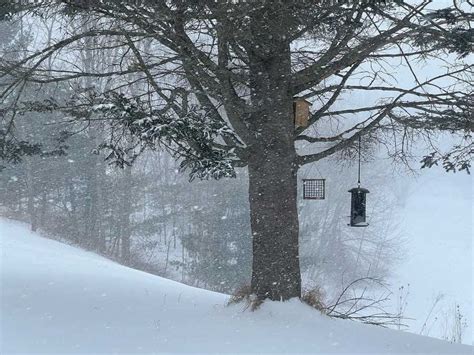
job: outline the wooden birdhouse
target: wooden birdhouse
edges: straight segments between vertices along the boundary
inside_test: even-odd
[[[295,97],[293,103],[294,120],[295,128],[302,127],[307,127],[308,125],[309,120],[310,116],[310,109],[311,103],[304,99],[305,98]]]

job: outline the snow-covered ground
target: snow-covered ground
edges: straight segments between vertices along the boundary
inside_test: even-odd
[[[473,344],[473,297],[474,293],[473,274],[473,193],[472,177],[464,173],[446,173],[442,168],[425,169],[417,179],[406,179],[407,199],[403,207],[402,224],[407,243],[407,254],[391,282],[394,287],[403,285],[409,293],[406,299],[405,315],[414,319],[406,321],[410,332],[427,334],[436,337],[449,337],[452,332],[456,305],[460,305],[460,311],[466,324],[462,338],[462,343]],[[438,297],[440,302],[434,303]]]
[[[296,300],[284,303],[266,302],[258,312],[245,311],[242,305],[226,307],[228,296],[191,287],[121,266],[99,256],[32,234],[24,225],[0,220],[1,271],[1,354],[18,353],[84,353],[169,353],[173,352],[226,353],[264,352],[313,353],[437,353],[468,354],[474,352],[472,347],[402,332],[340,320],[330,319]]]

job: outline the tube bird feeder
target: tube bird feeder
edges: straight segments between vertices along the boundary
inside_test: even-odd
[[[366,227],[369,225],[366,221],[366,196],[369,190],[361,187],[361,137],[359,134],[358,141],[358,186],[347,191],[351,193],[351,208],[350,221],[349,225],[352,227]]]
[[[351,204],[350,227],[365,227],[369,225],[366,221],[366,194],[369,193],[369,190],[361,187],[357,187],[349,190],[351,194]]]

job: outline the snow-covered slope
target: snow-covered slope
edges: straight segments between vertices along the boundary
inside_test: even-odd
[[[406,237],[407,254],[390,283],[395,286],[409,285],[405,315],[414,319],[407,322],[415,333],[423,329],[432,336],[449,336],[454,328],[455,305],[459,305],[462,316],[467,323],[462,339],[465,344],[473,344],[474,328],[473,300],[474,294],[473,274],[474,268],[473,240],[474,212],[473,208],[474,193],[472,176],[462,173],[457,174],[447,173],[441,168],[425,169],[416,179],[410,178],[404,179],[405,189],[408,196],[402,209],[401,223]],[[431,310],[436,299],[441,297],[440,302]]]
[[[258,312],[243,311],[242,306],[225,307],[228,296],[191,287],[121,266],[98,256],[36,235],[20,224],[0,220],[1,274],[1,354],[18,353],[150,353],[193,352],[208,353],[283,352],[302,353],[435,353],[470,354],[474,349],[469,346],[452,344],[434,339],[341,320],[329,319],[296,300],[284,303],[266,302]]]

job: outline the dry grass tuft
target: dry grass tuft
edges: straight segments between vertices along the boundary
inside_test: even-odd
[[[256,310],[263,304],[263,300],[257,298],[255,294],[253,294],[250,285],[243,285],[237,289],[228,302],[228,305],[237,304],[242,302],[246,302],[246,310],[248,307],[252,311]]]
[[[255,311],[263,304],[264,300],[260,299],[254,294],[252,292],[250,285],[243,285],[236,290],[229,300],[227,305],[231,305],[240,303],[244,301],[246,305],[245,309],[250,308],[251,311]],[[321,288],[318,287],[313,289],[303,291],[301,301],[325,314],[327,313],[327,307],[324,301],[325,298],[324,293]]]
[[[314,308],[318,310],[322,313],[326,314],[327,308],[324,301],[325,298],[324,293],[320,287],[319,287],[309,290],[305,290],[302,294],[301,300],[305,303]]]

